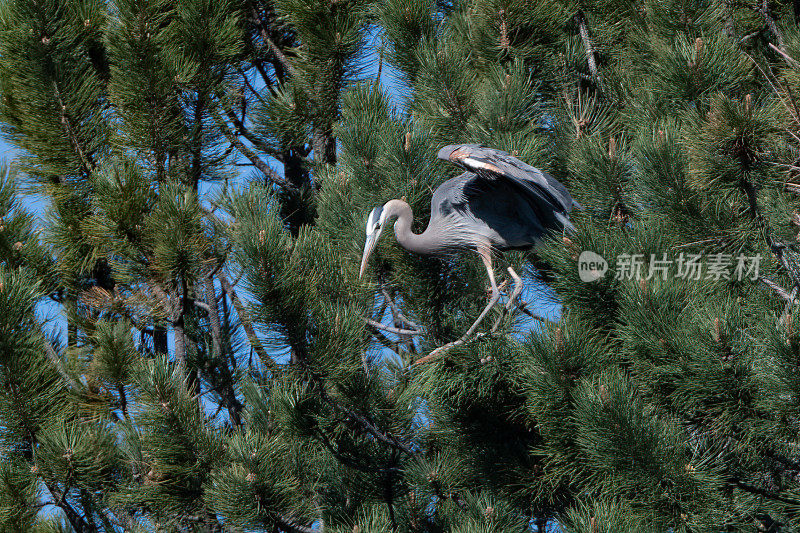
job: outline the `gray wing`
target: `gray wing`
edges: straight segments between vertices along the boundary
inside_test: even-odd
[[[572,210],[573,206],[580,207],[572,198],[565,186],[545,172],[531,166],[503,151],[474,144],[447,145],[438,152],[438,158],[452,162],[484,179],[493,180],[507,180],[524,192],[536,199],[537,203],[542,202],[550,205],[542,205],[541,207],[567,214]]]
[[[511,180],[497,179],[486,179],[472,172],[466,172],[446,181],[437,188],[431,199],[431,221],[428,228],[447,234],[443,241],[448,247],[463,248],[482,244],[498,250],[523,249],[536,244],[550,230],[573,229],[566,214],[559,209],[554,209],[538,195],[528,194]]]

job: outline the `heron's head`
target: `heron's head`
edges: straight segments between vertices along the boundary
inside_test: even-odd
[[[383,226],[386,220],[386,211],[381,207],[375,207],[370,213],[367,219],[366,226],[366,240],[359,274],[359,278],[362,276],[368,262],[369,257],[373,251],[382,232]]]

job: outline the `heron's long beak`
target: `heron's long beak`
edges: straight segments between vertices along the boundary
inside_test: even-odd
[[[367,236],[363,253],[361,265],[359,274],[359,278],[361,278],[365,270],[368,263],[368,260],[377,243],[379,232],[376,232],[372,234]]]

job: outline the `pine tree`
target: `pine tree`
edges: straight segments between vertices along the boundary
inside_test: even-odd
[[[798,194],[800,31],[795,3],[661,0],[582,2],[382,0],[116,0],[6,0],[0,7],[0,129],[16,155],[0,171],[0,531],[100,531],[439,532],[794,531],[800,529],[797,434],[800,344],[793,318],[800,277]],[[409,254],[387,234],[363,280],[357,276],[366,214],[391,198],[405,198],[414,210],[416,232],[428,221],[431,191],[458,170],[435,159],[441,145],[482,142],[546,170],[568,186],[583,208],[573,212],[574,233],[553,235],[532,251],[508,253],[497,262],[525,273],[529,314],[545,303],[561,306],[558,318],[497,313],[501,326],[420,366],[412,363],[463,333],[486,304],[486,273],[473,257],[442,259]],[[610,268],[593,283],[581,280],[579,258],[587,250],[608,259]],[[393,88],[366,74],[370,60],[393,73]],[[47,214],[39,221],[26,204],[33,197],[45,199]],[[760,257],[759,270],[735,272],[739,259]],[[49,321],[55,313],[66,325],[65,335]],[[726,260],[730,275],[711,275]]]

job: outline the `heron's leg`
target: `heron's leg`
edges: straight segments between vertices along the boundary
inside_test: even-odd
[[[491,296],[487,305],[477,319],[462,337],[460,340],[465,340],[472,334],[488,313],[497,303],[500,297],[500,292],[495,279],[490,252],[487,250],[481,250],[479,254],[486,268],[491,285]]]
[[[464,343],[469,338],[491,309],[496,305],[500,298],[500,292],[495,279],[490,252],[488,249],[479,249],[478,253],[482,260],[487,270],[491,286],[491,296],[488,303],[476,320],[462,337],[457,340],[444,345],[434,350],[429,354],[413,363],[411,366],[416,366],[427,362],[437,357],[447,350],[453,347]]]
[[[513,268],[509,266],[507,269],[514,282],[513,290],[506,303],[502,314],[495,322],[491,330],[493,332],[495,332],[502,321],[514,305],[518,306],[520,305],[516,301],[523,288],[523,281]]]
[[[524,286],[521,278],[512,267],[508,266],[507,270],[514,281],[515,284],[511,295],[508,300],[506,304],[506,310],[510,310],[512,305],[517,305],[516,300],[519,296],[522,291]]]

